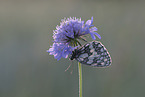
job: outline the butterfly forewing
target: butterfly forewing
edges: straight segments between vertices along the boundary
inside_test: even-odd
[[[75,58],[76,60],[83,64],[84,64],[97,67],[105,67],[111,65],[111,63],[112,61],[109,53],[102,43],[98,41],[95,41],[88,43],[79,48],[74,50],[71,57],[71,60]]]

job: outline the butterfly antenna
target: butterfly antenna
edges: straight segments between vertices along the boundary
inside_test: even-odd
[[[70,65],[69,65],[65,71],[65,72],[69,70],[70,67],[71,69],[71,73],[70,71],[71,75],[73,71],[73,65],[72,64],[73,64],[73,62],[73,60],[71,65],[70,63]],[[72,65],[72,67],[70,66]]]
[[[70,64],[65,71],[65,72],[68,71],[71,66],[71,64]]]
[[[70,72],[72,75],[73,71],[73,67],[74,65],[72,65],[71,72]],[[72,63],[73,64],[73,60]]]

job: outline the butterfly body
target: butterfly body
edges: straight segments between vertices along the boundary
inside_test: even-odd
[[[93,41],[91,42],[90,42],[84,45],[79,48],[78,48],[73,51],[71,56],[70,59],[71,60],[75,59],[81,63],[84,64],[96,67],[103,67],[110,66],[112,61],[109,53],[102,43],[98,41]]]

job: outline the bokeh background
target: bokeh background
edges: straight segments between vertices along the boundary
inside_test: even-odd
[[[138,0],[79,0],[0,0],[0,97],[78,97],[78,75],[77,64],[76,60],[73,64],[73,73],[70,75],[71,69],[65,73],[65,70],[72,62],[67,59],[62,59],[58,61],[51,56],[45,51],[52,45],[53,37],[52,39],[53,31],[60,22],[64,17],[80,17],[86,21],[93,16],[94,18],[94,24],[98,29],[98,33],[102,36],[102,40],[96,39],[103,43],[111,54],[113,62],[109,68],[94,68],[84,65],[82,69],[83,71],[83,97],[145,97],[145,2]]]

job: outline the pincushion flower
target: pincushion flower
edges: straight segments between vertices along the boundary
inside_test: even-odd
[[[66,58],[67,58],[69,54],[71,54],[74,49],[74,47],[69,46],[68,43],[53,43],[53,44],[49,50],[47,52],[51,53],[50,54],[50,55],[54,55],[55,59],[60,60],[61,57]]]
[[[94,41],[96,39],[95,35],[96,36],[100,39],[101,39],[101,37],[97,32],[96,33],[97,29],[93,24],[93,17],[85,23],[80,19],[82,18],[77,18],[75,17],[71,18],[71,17],[66,19],[67,18],[62,19],[61,24],[60,22],[60,26],[57,25],[56,30],[53,31],[53,36],[54,42],[52,47],[51,45],[51,47],[47,52],[51,54],[49,55],[54,55],[55,58],[59,60],[61,57],[66,58],[67,58],[69,54],[71,54],[74,49],[74,48],[76,45],[75,44],[81,45],[80,44],[78,40],[80,39],[85,41],[84,37],[82,36],[89,35],[89,33]]]
[[[79,19],[75,17],[71,18],[71,17],[69,18],[65,19],[67,18],[62,19],[62,23],[61,21],[60,26],[57,26],[55,31],[54,29],[54,34],[53,36],[54,42],[61,43],[68,43],[72,42],[72,41],[83,37],[84,35],[89,34],[90,34],[93,40],[97,39],[95,37],[95,35],[99,38],[101,39],[101,36],[96,32],[94,31],[97,31],[97,28],[92,25],[93,21],[93,17],[84,24],[84,21],[81,21],[81,18]]]

